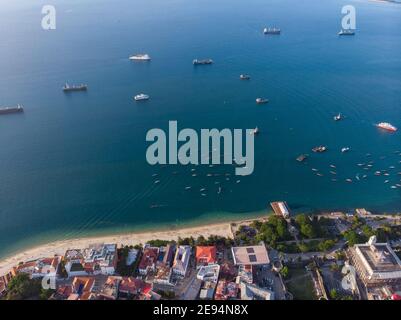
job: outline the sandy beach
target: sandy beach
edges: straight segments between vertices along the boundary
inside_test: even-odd
[[[138,232],[118,235],[81,238],[53,242],[35,247],[18,253],[10,257],[4,259],[0,261],[0,276],[8,273],[11,268],[19,263],[46,257],[51,257],[55,255],[64,255],[67,249],[82,249],[87,247],[92,244],[101,243],[116,243],[119,247],[122,245],[132,245],[143,244],[150,240],[158,239],[165,240],[176,240],[180,237],[183,238],[191,236],[195,238],[201,235],[207,238],[211,235],[215,235],[232,238],[234,229],[240,225],[249,223],[256,219],[248,219],[246,220],[232,221],[221,223],[216,223],[194,227],[182,228],[170,230],[142,232]],[[256,218],[259,220],[263,218]]]

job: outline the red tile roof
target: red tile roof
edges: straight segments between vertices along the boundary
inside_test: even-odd
[[[214,263],[218,260],[216,258],[216,254],[217,250],[215,246],[197,246],[196,249],[196,258],[197,264],[207,264]]]
[[[145,270],[146,268],[151,266],[156,263],[158,255],[158,248],[146,248],[144,250],[142,258],[139,264],[139,269]]]

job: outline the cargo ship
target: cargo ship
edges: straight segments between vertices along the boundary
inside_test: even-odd
[[[0,115],[3,114],[19,113],[24,111],[23,107],[19,105],[11,107],[0,107]]]
[[[78,85],[74,85],[70,86],[67,82],[62,88],[64,92],[79,91],[86,91],[87,89],[87,85],[85,84]]]

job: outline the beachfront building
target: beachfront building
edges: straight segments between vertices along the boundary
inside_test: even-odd
[[[264,244],[254,246],[232,247],[232,253],[235,265],[239,266],[244,265],[269,265],[270,261],[269,259],[267,250]]]
[[[171,244],[169,244],[165,247],[164,251],[164,255],[163,258],[162,263],[164,266],[171,267],[174,261],[175,251],[175,245]]]
[[[56,277],[57,273],[57,270],[61,260],[61,256],[55,256],[51,258],[44,258],[19,264],[18,266],[12,268],[11,275],[14,276],[20,273],[24,273],[29,274],[32,279],[41,278],[45,276],[52,277]]]
[[[129,250],[128,255],[126,259],[126,264],[127,266],[131,266],[137,259],[138,258],[139,250],[133,248]]]
[[[238,276],[237,283],[244,282],[249,284],[253,283],[253,275],[255,267],[259,267],[268,266],[270,262],[267,250],[263,243],[256,246],[233,247],[232,252],[234,263],[238,268]]]
[[[82,251],[79,249],[68,249],[64,255],[65,269],[69,277],[82,276],[84,276],[88,274],[85,270],[84,265],[84,261]]]
[[[190,258],[191,254],[191,247],[187,245],[183,245],[185,246],[180,246],[177,248],[173,264],[173,273],[179,276],[184,277],[186,277],[185,276],[187,272]]]
[[[291,214],[290,211],[290,210],[286,202],[280,201],[278,202],[273,202],[272,201],[271,206],[275,214],[284,218],[285,219],[289,219]]]
[[[401,262],[400,260],[388,243],[376,243],[376,237],[372,236],[366,244],[358,244],[350,248],[348,251],[351,263],[354,267],[359,277],[367,288],[378,286],[393,285],[401,285]]]
[[[217,283],[219,275],[220,270],[220,266],[217,264],[213,264],[209,265],[201,266],[197,274],[197,278],[202,281],[206,281],[210,282]]]
[[[83,251],[84,262],[85,264],[85,268],[91,270],[95,274],[111,275],[115,273],[115,269],[117,265],[117,244],[96,244],[91,246]]]
[[[95,281],[95,277],[74,277],[74,278],[71,284],[65,284],[59,285],[57,289],[55,294],[50,298],[53,300],[92,300],[96,299],[96,295],[92,292],[94,287]]]
[[[217,250],[215,246],[197,246],[196,249],[196,263],[198,268],[202,266],[212,264],[216,264],[217,262]]]
[[[138,271],[141,275],[145,276],[150,272],[155,272],[156,270],[156,264],[159,253],[159,248],[155,247],[145,247],[143,251],[143,254],[140,262],[138,267]]]

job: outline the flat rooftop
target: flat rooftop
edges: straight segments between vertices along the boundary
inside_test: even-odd
[[[270,262],[267,251],[266,247],[263,245],[258,245],[256,246],[234,247],[232,249],[233,258],[236,265],[262,265],[269,264]]]
[[[361,245],[357,245],[357,249],[358,255],[362,256],[363,258],[369,266],[370,269],[375,273],[401,272],[401,262],[392,249],[385,243],[377,243],[371,245],[367,244]]]

